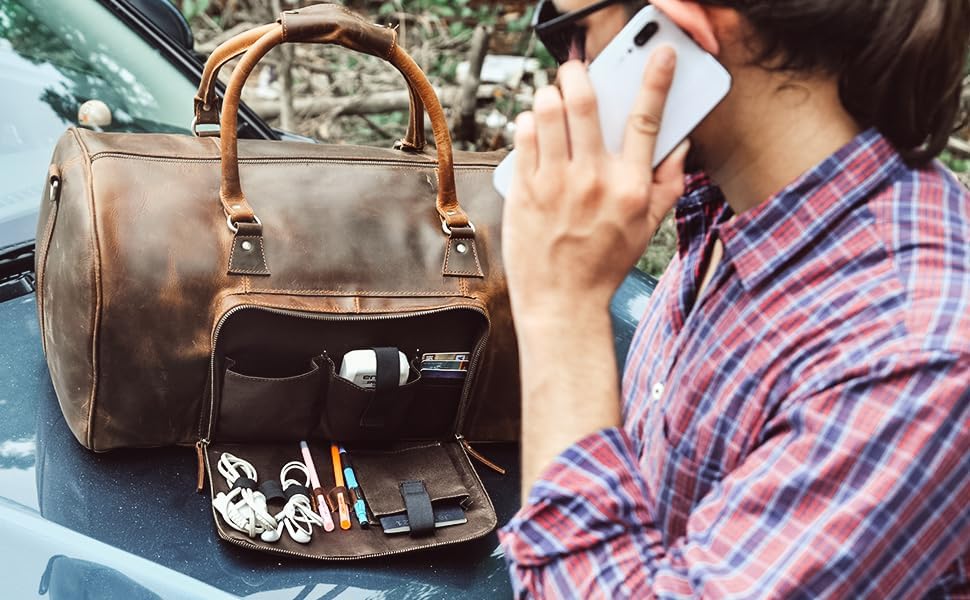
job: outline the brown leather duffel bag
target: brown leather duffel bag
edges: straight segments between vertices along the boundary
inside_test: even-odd
[[[322,5],[282,14],[279,22],[256,29],[224,45],[210,59],[196,105],[197,120],[212,123],[220,111],[210,88],[216,71],[227,59],[247,50],[233,74],[221,107],[220,138],[159,134],[107,134],[72,128],[61,138],[54,153],[37,238],[38,308],[45,352],[60,405],[76,438],[89,449],[330,438],[346,440],[434,439],[512,440],[518,434],[518,385],[516,348],[500,254],[501,199],[492,188],[491,173],[503,154],[453,152],[443,110],[426,77],[396,41],[394,29],[372,25],[337,5]],[[408,135],[398,149],[237,139],[237,110],[243,84],[259,60],[273,47],[286,42],[330,43],[383,58],[403,73],[412,93],[412,117]],[[369,405],[365,390],[345,390],[333,371],[343,352],[377,346],[398,347],[411,358],[424,351],[471,351],[467,380],[456,389],[412,380],[374,427],[362,415]],[[423,109],[433,124],[435,150],[424,151]]]

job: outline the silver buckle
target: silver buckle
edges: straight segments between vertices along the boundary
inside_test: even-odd
[[[232,219],[232,215],[227,215],[227,220],[226,218],[227,225],[230,231],[235,235],[238,231],[238,226]],[[261,226],[262,225],[261,220],[254,214],[252,222]]]
[[[443,231],[446,235],[451,236],[452,232],[451,228],[448,226],[446,221],[443,218],[441,221]],[[473,235],[477,232],[474,225],[470,220],[468,226],[471,230]]]
[[[197,137],[219,137],[221,132],[217,130],[202,132],[198,131],[198,126],[197,117],[193,117],[190,127],[192,133]],[[211,124],[214,125],[219,125],[217,124]]]

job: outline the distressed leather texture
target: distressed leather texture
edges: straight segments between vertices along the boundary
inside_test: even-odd
[[[54,387],[69,426],[81,444],[93,450],[192,444],[206,438],[212,406],[213,354],[217,323],[233,307],[248,305],[335,315],[399,314],[451,306],[484,306],[490,325],[459,431],[472,440],[514,440],[518,434],[518,361],[500,249],[502,201],[491,184],[492,172],[505,153],[453,153],[440,104],[426,78],[396,42],[394,30],[369,24],[341,7],[326,5],[283,14],[279,23],[257,29],[211,60],[206,70],[213,74],[231,53],[246,52],[228,87],[221,111],[221,138],[166,134],[110,134],[70,128],[56,144],[49,177],[60,185],[53,199],[45,192],[37,236],[38,309],[44,347]],[[336,44],[383,57],[406,75],[417,105],[427,110],[435,129],[436,148],[420,152],[352,146],[235,139],[236,115],[242,84],[260,58],[274,46],[290,40]]]

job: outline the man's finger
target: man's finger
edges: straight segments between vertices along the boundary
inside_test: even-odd
[[[683,183],[685,162],[690,148],[690,142],[684,139],[657,168],[654,174],[654,183],[662,185],[669,182],[678,183]]]
[[[536,129],[534,117],[531,112],[523,112],[516,118],[516,130],[514,138],[516,156],[514,179],[529,178],[533,176],[538,165]]]
[[[559,69],[558,79],[565,107],[571,153],[573,158],[582,158],[601,153],[604,145],[599,120],[596,96],[589,78],[586,67],[578,61],[569,61]]]
[[[672,81],[677,56],[670,46],[662,46],[653,53],[646,68],[641,89],[629,119],[625,133],[622,155],[627,161],[644,169],[650,169],[666,100]]]
[[[533,111],[535,122],[535,128],[538,145],[538,164],[540,168],[568,161],[569,157],[569,141],[566,120],[561,96],[558,89],[552,86],[546,86],[537,91],[534,98]]]

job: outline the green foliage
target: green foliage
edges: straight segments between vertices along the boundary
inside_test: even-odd
[[[182,0],[181,5],[181,11],[185,18],[190,21],[194,18],[203,14],[208,10],[211,0]]]
[[[657,278],[661,276],[675,253],[677,248],[677,235],[672,213],[665,218],[643,256],[638,263],[637,268]]]
[[[956,173],[965,173],[970,172],[970,160],[956,156],[952,153],[944,149],[940,156],[940,160],[946,164],[949,169]]]

